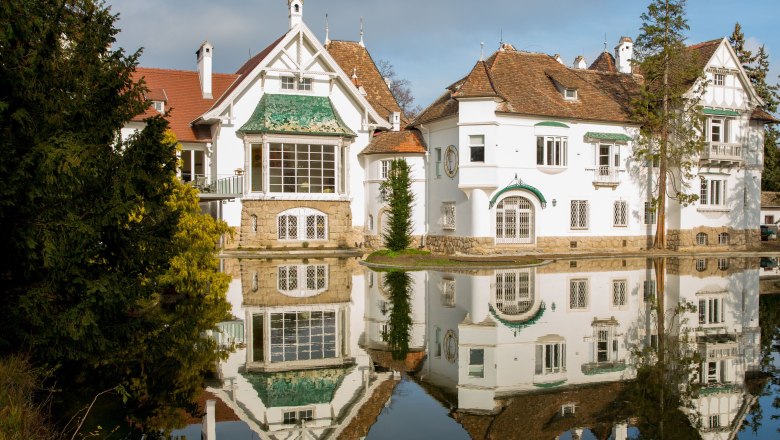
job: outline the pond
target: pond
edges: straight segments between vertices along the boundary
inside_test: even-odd
[[[324,439],[539,438],[582,439],[670,438],[777,438],[779,381],[772,367],[778,366],[777,350],[771,343],[777,332],[780,295],[773,295],[777,267],[755,258],[719,257],[698,258],[614,259],[559,260],[533,267],[446,271],[374,272],[352,257],[299,260],[224,260],[225,270],[234,276],[228,294],[235,320],[222,323],[215,335],[222,345],[236,348],[219,367],[219,381],[209,389],[244,426],[217,424],[218,438]],[[198,430],[191,427],[173,433],[190,439]]]

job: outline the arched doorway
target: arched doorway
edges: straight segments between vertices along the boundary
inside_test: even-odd
[[[534,208],[532,203],[528,199],[518,196],[513,196],[502,199],[496,206],[496,243],[534,243]]]

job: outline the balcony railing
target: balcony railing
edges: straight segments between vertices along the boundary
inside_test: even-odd
[[[597,186],[616,186],[620,183],[619,172],[617,168],[606,165],[600,165],[595,168],[594,173],[594,178],[593,183]]]
[[[742,153],[742,145],[735,143],[726,143],[710,142],[705,148],[701,155],[701,160],[713,161],[736,162],[740,162],[743,160]]]
[[[223,198],[227,196],[234,197],[240,197],[243,193],[243,175],[236,175],[216,176],[216,178],[210,178],[204,175],[195,175],[194,179],[188,181],[187,183],[200,191],[201,198]],[[181,177],[186,180],[189,176],[184,175]]]
[[[721,342],[719,343],[708,342],[704,343],[701,343],[699,349],[705,361],[714,361],[728,359],[734,359],[739,355],[739,351],[737,342]]]

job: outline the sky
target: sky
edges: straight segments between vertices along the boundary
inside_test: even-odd
[[[331,39],[358,41],[361,16],[364,23],[364,43],[375,61],[388,60],[400,78],[407,79],[418,104],[425,107],[443,93],[446,87],[467,74],[480,57],[481,43],[486,57],[497,49],[502,40],[521,50],[561,55],[568,66],[577,55],[583,55],[589,65],[604,49],[605,36],[608,51],[612,52],[621,36],[636,38],[641,26],[641,14],[646,11],[649,0],[483,0],[466,2],[450,0],[305,0],[302,19],[322,42],[325,36],[325,17],[327,13]],[[117,45],[131,53],[143,47],[140,66],[192,70],[197,70],[195,52],[203,41],[208,40],[214,45],[214,72],[233,73],[252,55],[256,54],[288,30],[287,0],[105,0],[113,13],[119,14]],[[764,45],[770,56],[770,82],[777,83],[780,72],[780,33],[777,28],[780,5],[779,0],[688,0],[687,16],[690,29],[687,34],[689,44],[729,36],[736,21],[741,24],[750,49]]]

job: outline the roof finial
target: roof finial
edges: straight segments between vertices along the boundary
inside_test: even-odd
[[[481,42],[480,45],[481,46],[480,53],[480,57],[479,61],[483,61],[484,59],[484,42]]]
[[[503,45],[503,30],[501,27],[500,32],[500,46]]]
[[[604,39],[604,52],[607,52],[607,35],[605,32]]]
[[[327,12],[325,15],[325,39],[324,43],[326,46],[330,44],[329,31],[328,16]]]
[[[363,28],[363,18],[361,15],[360,20],[360,40],[359,42],[360,46],[365,47],[364,41],[363,38],[364,33]]]

